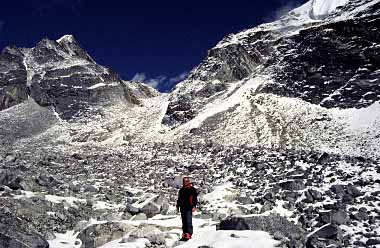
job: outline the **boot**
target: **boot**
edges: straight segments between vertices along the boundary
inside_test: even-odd
[[[183,233],[181,237],[180,241],[187,241],[190,239],[187,238],[187,234]]]

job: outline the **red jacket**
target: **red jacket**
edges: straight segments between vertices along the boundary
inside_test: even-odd
[[[195,207],[197,206],[198,202],[197,198],[198,196],[197,190],[192,186],[192,184],[187,185],[189,186],[184,186],[179,190],[179,194],[177,202],[177,208],[178,206],[181,210],[182,211],[190,210]]]

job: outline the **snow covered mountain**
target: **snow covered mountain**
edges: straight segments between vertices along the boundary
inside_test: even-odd
[[[66,35],[56,41],[44,39],[33,48],[6,47],[0,55],[0,224],[0,247],[89,247],[217,247],[230,244],[245,247],[305,247],[310,248],[333,247],[378,247],[380,243],[380,43],[380,0],[311,0],[277,20],[226,37],[208,52],[207,56],[171,93],[163,94],[142,83],[124,81],[109,69],[97,64],[71,35]],[[193,240],[184,245],[177,242],[181,227],[174,206],[181,175],[190,175],[200,191],[201,203],[194,219],[195,232]]]
[[[83,50],[73,36],[65,35],[56,41],[47,39],[43,39],[33,48],[6,47],[0,55],[0,111],[0,124],[0,144],[10,144],[22,138],[33,137],[64,121],[80,122],[84,119],[91,120],[93,116],[104,115],[108,108],[114,106],[121,106],[125,108],[130,108],[141,104],[139,99],[143,99],[157,96],[158,92],[150,87],[138,82],[130,82],[124,81],[116,74],[109,69],[99,65]]]
[[[365,110],[359,110],[367,107],[376,108],[379,98],[379,32],[379,1],[311,1],[285,15],[281,20],[228,36],[215,47],[211,49],[203,62],[191,72],[188,78],[177,86],[171,95],[163,124],[178,130],[185,129],[220,142],[235,143],[260,144],[301,149],[340,148],[346,153],[359,153],[348,147],[362,147],[358,140],[364,140],[366,148],[375,150],[379,154],[378,147],[369,145],[379,134],[374,123],[361,123],[358,131],[354,123],[350,122],[354,115],[363,116]],[[367,133],[367,129],[371,129],[372,134]]]
[[[131,95],[127,85],[114,73],[109,69],[99,65],[82,49],[73,36],[66,35],[56,41],[45,39],[41,41],[33,48],[29,48],[6,47],[2,52],[0,56],[1,73],[0,74],[0,110],[5,109],[23,102],[30,97],[41,106],[51,106],[61,119],[71,119],[95,112],[104,105],[108,105],[112,103],[137,104],[137,98]]]

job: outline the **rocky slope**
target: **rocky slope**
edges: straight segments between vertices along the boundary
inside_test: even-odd
[[[270,146],[281,146],[286,145],[299,148],[320,148],[319,144],[315,146],[314,140],[319,140],[326,128],[330,131],[335,132],[334,122],[328,121],[323,117],[336,108],[345,109],[356,109],[365,108],[379,100],[379,38],[377,30],[379,25],[379,1],[345,1],[345,5],[333,9],[326,1],[326,6],[320,1],[311,1],[285,15],[281,20],[228,36],[211,50],[203,62],[190,73],[188,79],[178,85],[171,95],[163,124],[173,128],[180,128],[184,124],[210,130],[209,122],[214,118],[219,127],[212,123],[211,130],[230,140],[239,134],[228,135],[230,129],[244,130],[245,135],[249,136],[249,143],[262,143],[262,139],[267,140]],[[313,126],[306,132],[297,127],[290,133],[281,129],[299,121],[306,122],[304,127]],[[300,110],[290,108],[288,103],[283,103],[290,109],[277,111],[276,106],[279,102],[290,101],[302,106]],[[241,119],[249,119],[244,125],[249,129],[235,128],[237,123],[241,123]],[[254,134],[263,128],[271,131],[256,138]],[[352,135],[350,133],[338,131],[332,137]],[[335,147],[341,145],[334,142],[327,142],[327,147]],[[201,120],[193,126],[192,123],[202,115],[207,121]],[[264,115],[264,120],[257,123],[258,116]],[[304,108],[309,108],[306,119]],[[309,118],[321,120],[308,122]],[[302,138],[305,134],[314,138]],[[342,127],[351,124],[347,123],[338,125]],[[239,116],[236,121],[231,121],[235,116]],[[297,137],[289,137],[292,133]],[[344,3],[337,1],[337,5]],[[345,141],[352,142],[352,138]]]
[[[238,244],[242,247],[378,247],[380,243],[380,170],[379,44],[380,38],[378,34],[380,4],[379,0],[312,0],[272,23],[266,24],[228,36],[213,48],[203,62],[170,94],[162,94],[141,83],[123,81],[113,72],[95,62],[79,45],[72,36],[65,36],[56,41],[45,39],[31,49],[6,47],[0,56],[0,207],[0,247],[184,247],[217,247],[221,244]],[[194,220],[195,230],[194,241],[179,245],[180,220],[174,208],[181,175],[190,175],[201,194],[200,206]]]

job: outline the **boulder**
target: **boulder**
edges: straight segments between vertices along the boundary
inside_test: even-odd
[[[306,240],[306,236],[305,232],[301,227],[296,225],[288,220],[284,217],[277,215],[270,215],[268,216],[261,216],[239,217],[229,217],[221,221],[219,225],[217,226],[217,230],[258,230],[267,232],[273,235],[287,237],[288,239],[287,243],[292,247],[300,247],[304,244]]]
[[[123,219],[121,214],[120,214],[116,212],[107,212],[98,217],[98,220],[103,221],[104,221],[104,220],[109,222],[120,221]]]
[[[311,189],[308,190],[308,191],[313,198],[314,201],[319,201],[323,199],[323,196],[321,192],[317,190]]]
[[[252,198],[248,196],[241,196],[236,199],[241,203],[246,205],[251,204],[255,203],[254,202]]]
[[[74,231],[77,232],[78,232],[85,228],[89,225],[89,222],[85,220],[81,220],[83,221],[79,221],[75,226]]]
[[[178,176],[174,176],[166,177],[165,179],[165,183],[170,187],[178,189],[181,188],[182,184],[182,176],[176,175]]]
[[[35,233],[34,234],[30,234],[18,233],[16,232],[11,235],[5,234],[0,232],[0,247],[25,248],[47,248],[49,247],[49,243],[39,235]]]
[[[7,186],[13,190],[18,190],[18,189],[30,191],[34,188],[34,183],[22,176],[20,171],[4,170],[0,170],[0,185],[4,185]]]
[[[16,157],[16,156],[11,154],[7,154],[5,157],[4,161],[6,162],[4,163],[11,163],[15,162],[17,158]]]
[[[99,188],[93,185],[87,185],[86,187],[85,185],[84,192],[98,193],[99,189]]]
[[[166,244],[165,243],[165,235],[157,228],[153,226],[149,225],[144,225],[140,226],[129,234],[129,240],[132,241],[136,239],[145,238],[149,240],[151,244],[158,245]]]
[[[367,246],[371,246],[380,245],[380,239],[377,239],[371,238],[367,240],[366,243]]]
[[[336,211],[328,210],[330,211],[323,211],[319,212],[319,218],[321,221],[321,222],[325,224],[330,223],[339,225],[344,224],[346,224],[349,220],[349,218],[347,214],[344,210],[340,210]]]
[[[51,187],[55,186],[61,183],[56,178],[51,175],[44,174],[40,174],[38,178],[37,177],[37,182],[40,186]]]
[[[362,210],[362,211],[359,210],[358,212],[351,214],[350,218],[351,216],[351,218],[360,222],[367,221],[369,218],[369,216],[367,212]]]
[[[132,205],[131,204],[127,204],[126,209],[125,207],[125,211],[133,215],[134,215],[140,212],[139,208],[135,207]]]
[[[345,193],[344,186],[342,185],[332,185],[330,188],[330,190],[338,196],[342,197]]]
[[[11,227],[7,224],[0,223],[0,247],[24,248],[48,248],[49,246],[48,242],[43,238],[43,236],[36,232],[25,227],[15,228],[13,226]]]
[[[305,189],[305,185],[303,181],[304,180],[289,180],[281,182],[280,181],[279,185],[282,189],[292,191],[296,191]]]
[[[131,218],[131,220],[135,221],[140,220],[147,220],[147,218],[146,214],[142,213],[140,213],[136,215]]]
[[[336,239],[341,233],[341,231],[339,227],[335,225],[331,224],[327,224],[319,228],[310,234],[308,236],[309,239],[312,238],[332,239]]]
[[[347,193],[354,198],[358,197],[363,195],[363,194],[358,188],[351,184],[347,186]]]
[[[309,248],[313,248],[332,247],[342,247],[343,244],[342,239],[342,233],[341,229],[337,226],[332,224],[327,224],[317,229],[313,232],[308,235],[307,238],[306,247]],[[334,246],[329,246],[332,245]]]
[[[134,226],[123,223],[111,222],[106,223],[98,224],[89,226],[84,229],[78,234],[77,238],[81,240],[82,244],[81,248],[89,248],[98,247],[103,245],[116,239],[121,238],[129,232],[135,229]]]
[[[158,196],[151,199],[151,200],[146,203],[140,208],[140,212],[146,214],[148,218],[150,218],[158,214],[167,214],[167,213],[169,209],[169,203],[168,199],[162,196]]]
[[[330,155],[328,153],[324,152],[325,153],[321,154],[317,161],[317,164],[322,164],[322,165],[327,163],[329,161],[330,157]]]

